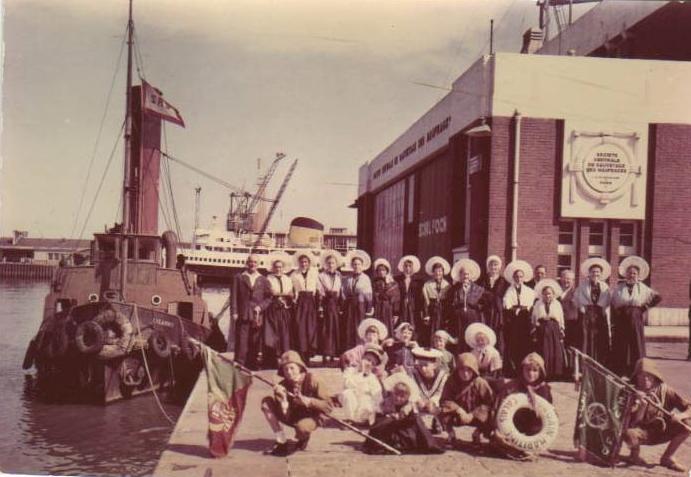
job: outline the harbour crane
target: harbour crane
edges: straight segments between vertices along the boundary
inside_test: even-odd
[[[267,229],[271,219],[292,176],[298,162],[297,158],[291,165],[274,199],[260,230],[257,233],[257,237],[254,244],[255,247],[260,245],[261,240]]]

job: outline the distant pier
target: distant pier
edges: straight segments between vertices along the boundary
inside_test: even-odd
[[[0,262],[0,277],[3,278],[22,279],[39,280],[50,280],[52,277],[57,265],[47,264],[26,263],[6,262]]]

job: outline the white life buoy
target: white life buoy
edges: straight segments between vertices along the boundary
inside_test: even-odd
[[[517,411],[521,409],[532,409],[526,393],[513,393],[506,397],[502,402],[496,414],[496,421],[497,429],[507,443],[516,448],[529,453],[538,453],[546,449],[553,443],[557,436],[559,428],[559,421],[553,405],[540,396],[535,396],[535,412],[543,423],[540,431],[532,435],[525,434],[516,427],[514,420]]]

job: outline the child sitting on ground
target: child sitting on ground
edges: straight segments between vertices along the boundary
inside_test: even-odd
[[[496,335],[490,327],[481,323],[473,323],[466,329],[465,336],[465,340],[471,351],[478,361],[479,375],[486,379],[496,379],[501,377],[503,365],[501,355],[495,347],[496,341]]]
[[[640,445],[654,445],[670,442],[660,459],[660,465],[676,471],[684,472],[685,468],[673,459],[674,454],[688,437],[690,433],[686,426],[691,426],[691,403],[666,384],[663,377],[652,360],[643,357],[636,364],[632,379],[641,396],[633,405],[629,426],[624,434],[624,440],[630,449],[629,462],[633,465],[647,466],[646,462],[640,457]],[[682,412],[676,414],[672,417],[664,414],[649,403],[648,399],[658,404],[667,411],[677,410]]]
[[[508,381],[498,393],[495,402],[495,411],[500,408],[503,401],[510,395],[516,393],[523,393],[528,395],[529,402],[533,404],[533,410],[526,413],[517,414],[514,418],[515,426],[524,433],[530,435],[536,434],[542,428],[542,421],[534,410],[536,395],[551,403],[553,402],[550,385],[546,381],[546,376],[544,360],[539,354],[532,352],[524,358],[518,371],[518,377]],[[492,447],[501,455],[516,460],[525,461],[534,460],[536,456],[512,445],[496,430],[492,436],[491,441]]]
[[[441,398],[445,384],[449,376],[448,372],[441,367],[441,359],[442,355],[439,350],[431,348],[423,348],[419,347],[413,349],[412,352],[415,358],[415,367],[413,371],[412,377],[417,387],[420,399],[417,403],[417,408],[421,415],[423,421],[427,428],[431,429],[432,434],[438,434],[441,430],[437,417],[439,413]]]
[[[371,429],[369,435],[404,453],[432,454],[443,453],[443,449],[438,446],[434,438],[424,425],[416,411],[416,403],[419,399],[415,391],[415,384],[408,375],[402,372],[391,374],[384,382],[386,394],[375,423]],[[376,454],[387,453],[387,451],[368,438],[364,443],[363,451],[369,454]]]
[[[482,433],[488,436],[491,429],[490,416],[494,400],[494,394],[486,380],[479,376],[478,361],[472,353],[462,353],[457,359],[455,372],[447,381],[441,397],[441,412],[440,417],[448,435],[449,444],[454,445],[456,441],[455,427],[464,426],[471,426],[476,428],[473,434],[473,443],[480,443]]]
[[[454,371],[455,365],[455,360],[453,354],[447,350],[447,343],[456,344],[457,340],[449,335],[449,333],[440,329],[435,332],[432,338],[432,347],[438,350],[442,353],[441,361],[441,367],[450,375]]]
[[[352,366],[359,367],[367,345],[374,345],[379,346],[381,342],[387,338],[388,332],[386,326],[380,321],[374,318],[365,318],[358,326],[357,332],[362,343],[357,345],[343,353],[340,358],[341,369],[344,370]],[[372,370],[379,379],[383,379],[387,374],[385,370],[385,366],[389,357],[384,354],[380,363]]]
[[[338,398],[345,411],[346,419],[358,423],[367,423],[371,426],[375,420],[375,415],[380,407],[383,393],[382,384],[372,370],[381,363],[383,352],[379,346],[370,344],[365,346],[365,351],[361,360],[360,366],[350,366],[343,371],[344,382],[344,389]]]
[[[275,436],[276,441],[274,446],[268,453],[277,456],[286,456],[296,451],[305,449],[311,434],[320,425],[322,413],[327,413],[331,411],[330,399],[325,389],[316,376],[309,372],[300,355],[296,351],[288,350],[280,357],[278,373],[284,379],[274,387],[274,395],[265,397],[262,401],[261,408]],[[295,428],[296,442],[292,443],[287,442],[281,423]]]

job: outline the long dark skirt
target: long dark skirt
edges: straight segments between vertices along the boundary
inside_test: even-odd
[[[612,316],[612,356],[611,363],[613,370],[622,376],[629,376],[632,372],[637,361],[646,356],[646,348],[644,334],[644,311],[639,307],[628,306],[615,309]]]
[[[367,311],[365,302],[358,299],[358,296],[351,296],[345,301],[344,308],[344,315],[341,324],[341,334],[342,340],[340,352],[343,352],[356,346],[358,342],[357,328],[360,323],[365,317]]]
[[[336,293],[331,292],[327,292],[326,296],[322,299],[323,317],[321,324],[321,351],[324,356],[334,357],[338,355],[340,349],[340,331],[339,327],[340,321],[340,314],[338,297]]]
[[[376,298],[374,305],[374,317],[383,323],[384,323],[387,328],[388,332],[388,336],[393,336],[393,333],[395,326],[393,319],[394,314],[399,310],[395,310],[393,304],[390,300],[386,299]]]
[[[468,326],[472,323],[479,322],[483,322],[483,317],[480,311],[472,308],[462,309],[461,307],[453,310],[451,317],[451,322],[448,331],[452,336],[458,339],[457,350],[459,353],[471,351],[470,348],[465,341],[465,332]]]
[[[506,310],[504,317],[504,337],[506,345],[506,349],[504,371],[511,376],[515,376],[520,368],[522,360],[533,350],[531,332],[532,324],[530,310],[522,310],[517,314],[512,310]]]
[[[316,301],[313,293],[303,291],[299,293],[293,323],[293,349],[299,352],[303,359],[307,360],[317,352],[318,342],[317,315]]]
[[[607,366],[609,357],[610,346],[609,337],[609,332],[606,313],[601,307],[594,305],[588,305],[585,314],[579,314],[584,326],[584,341],[583,352],[601,364]]]
[[[379,415],[369,434],[373,437],[384,442],[403,453],[414,454],[437,454],[444,451],[437,443],[418,415],[412,413],[401,419],[395,419]],[[368,439],[364,442],[363,451],[369,454],[387,454],[390,452]]]
[[[536,330],[537,345],[538,353],[544,358],[547,377],[549,379],[560,378],[564,376],[566,363],[565,360],[565,350],[561,338],[561,333],[558,322],[552,320],[541,320],[539,325]]]
[[[577,319],[569,319],[565,320],[565,337],[564,341],[567,352],[567,368],[574,371],[576,354],[569,349],[572,347],[582,351],[583,347],[583,332],[582,317],[579,316]]]
[[[444,312],[442,302],[432,298],[428,307],[429,318],[431,319],[426,324],[422,318],[419,319],[419,323],[416,324],[416,339],[420,346],[427,347],[432,347],[432,337],[435,332],[445,327],[444,318]]]
[[[503,313],[500,299],[498,303],[494,299],[491,305],[490,305],[485,314],[486,323],[495,333],[497,340],[495,347],[499,352],[503,357],[506,352],[505,340],[503,334]]]
[[[274,300],[266,311],[264,319],[264,355],[266,364],[273,364],[280,357],[282,353],[291,349],[290,332],[292,318],[291,313],[292,310],[276,300]]]

